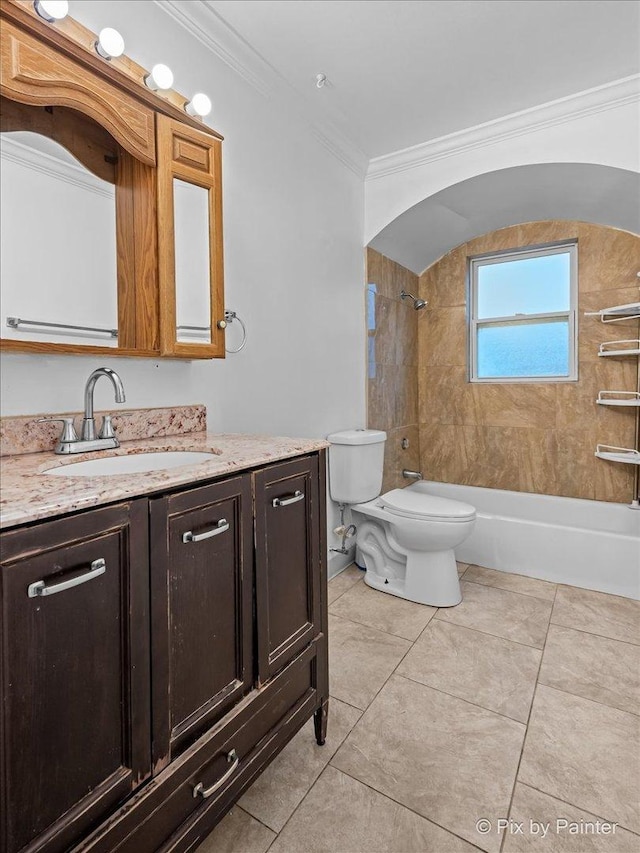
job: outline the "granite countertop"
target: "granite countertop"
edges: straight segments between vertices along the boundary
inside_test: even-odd
[[[0,459],[0,528],[6,528],[139,496],[161,492],[185,485],[215,478],[326,448],[329,444],[325,440],[236,434],[212,434],[200,433],[127,441],[116,450],[61,456],[51,452],[29,453]],[[207,451],[213,453],[211,461],[156,471],[103,476],[60,477],[43,474],[46,469],[91,459],[156,451]]]

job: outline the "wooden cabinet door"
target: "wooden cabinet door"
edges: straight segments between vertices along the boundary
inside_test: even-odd
[[[4,714],[0,754],[0,784],[2,820],[0,849],[13,853],[19,850],[67,851],[90,826],[96,824],[150,775],[148,560],[147,502],[142,499],[2,534],[1,586],[0,681]]]
[[[251,688],[253,683],[252,572],[252,524],[250,475],[232,479],[151,501],[152,666],[154,721],[154,769],[159,770],[212,725]]]
[[[258,638],[259,677],[263,683],[285,665],[320,632],[320,544],[319,521],[321,512],[318,482],[318,457],[312,456],[273,465],[254,474],[256,526],[256,603]]]

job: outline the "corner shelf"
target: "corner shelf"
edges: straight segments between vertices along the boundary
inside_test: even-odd
[[[638,449],[640,440],[640,360],[639,362],[637,391],[610,391],[602,390],[598,392],[596,403],[600,405],[623,407],[635,409],[635,448],[627,448],[597,444],[595,453],[596,457],[607,461],[633,465],[637,466],[634,475],[633,499],[630,505],[631,509],[640,509],[640,449]],[[604,308],[596,312],[585,312],[584,317],[598,317],[602,323],[610,323],[640,320],[640,301],[626,304]],[[604,342],[599,345],[598,357],[640,357],[640,339],[624,339]],[[640,279],[640,271],[636,275]]]
[[[598,393],[597,403],[601,405],[632,407],[640,407],[640,392],[630,391],[607,391],[603,390]],[[615,395],[607,398],[603,395]]]
[[[627,321],[631,321],[636,319],[640,319],[640,302],[636,302],[602,309],[596,312],[585,312],[584,317],[599,317],[602,323],[609,323]]]
[[[594,455],[599,458],[609,461],[631,464],[640,465],[640,451],[632,449],[603,445],[598,444]]]
[[[640,355],[640,340],[632,339],[625,339],[605,342],[601,343],[599,349],[598,356],[603,357],[612,357],[635,356]],[[626,348],[622,345],[633,345]],[[606,349],[609,347],[616,347],[613,349]]]

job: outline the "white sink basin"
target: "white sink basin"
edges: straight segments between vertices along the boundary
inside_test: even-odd
[[[137,473],[161,470],[207,462],[215,458],[217,454],[206,452],[184,451],[162,451],[118,456],[102,457],[65,465],[49,469],[42,473],[49,475],[65,477],[119,475],[130,473]]]

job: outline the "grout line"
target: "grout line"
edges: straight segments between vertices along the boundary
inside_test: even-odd
[[[569,801],[563,799],[555,795],[541,789],[529,783],[519,782],[520,785],[527,787],[540,793],[563,804],[579,810],[607,823],[614,823],[625,831],[630,833],[635,836],[639,836],[639,833],[624,826],[618,821],[613,821],[609,818],[599,815],[587,810],[583,807]]]
[[[343,619],[357,625],[368,628],[372,630],[378,631],[392,637],[405,640],[413,644],[417,641],[431,620],[435,615],[435,611],[430,616],[428,621],[423,628],[419,631],[418,636],[414,639],[388,631],[370,624],[370,623],[361,622],[352,616],[345,616],[340,613],[332,613],[329,608],[329,614],[335,618]]]
[[[543,651],[544,645],[542,647],[536,646],[516,640],[510,637],[507,637],[474,627],[472,628],[467,625],[457,622],[451,619],[447,619],[440,617],[439,621],[445,622],[449,624],[475,631],[482,634],[515,643],[522,646],[535,649],[538,651]],[[437,613],[432,618],[437,620],[438,616]],[[449,610],[449,608],[439,608],[438,610],[442,609]],[[546,641],[546,634],[545,636],[545,643]]]
[[[540,601],[544,601],[551,605],[555,602],[555,594],[558,590],[554,590],[554,598],[552,599],[548,597],[543,598],[538,596],[513,590],[468,579],[465,579],[465,583],[472,584],[486,588],[521,596],[528,599],[532,598]],[[544,582],[548,584],[553,582]]]
[[[535,681],[534,690],[525,727],[525,733],[515,774],[509,803],[505,817],[509,818],[513,807],[513,801],[520,770],[528,736],[531,717],[539,683],[539,677],[551,623],[550,620],[557,596],[558,588],[556,585],[552,606],[547,624],[546,632]],[[507,837],[505,832],[500,844],[500,851],[502,851]]]
[[[393,797],[389,793],[383,792],[376,788],[370,785],[343,769],[330,764],[333,769],[341,773],[360,784],[368,788],[377,794],[407,810],[422,819],[442,829],[451,835],[460,839],[475,849],[482,851],[482,853],[487,853],[486,848],[481,848],[472,842],[457,833],[450,828],[419,812],[410,806]]]
[[[583,628],[576,628],[571,625],[566,625],[553,621],[553,611],[551,615],[552,618],[550,624],[555,626],[567,628],[589,634],[593,636],[597,636],[603,639],[611,640],[617,642],[624,643],[638,649],[640,646],[640,642],[636,643],[632,641],[615,638]]]
[[[275,833],[274,840],[273,838],[271,843],[273,843],[277,837],[278,833],[271,827],[269,826],[265,823],[259,818],[254,815],[245,808],[239,805],[239,801],[238,799],[229,810],[230,811],[234,810],[232,809],[237,809],[243,812],[247,815],[252,819],[256,821],[262,826],[269,830],[270,832]],[[257,778],[256,780],[253,781],[257,781]],[[229,813],[228,811],[227,814]]]
[[[626,711],[591,698],[557,687],[553,685],[548,685],[543,682],[538,682],[538,685],[557,692],[595,704],[601,707],[607,708],[612,711],[627,715],[633,718],[637,719],[639,715],[629,711]]]
[[[480,705],[468,699],[447,691],[441,688],[418,680],[404,673],[395,672],[397,676],[413,683],[427,688],[443,694],[476,708],[498,716],[511,722],[514,722],[526,728],[526,723],[523,721],[482,705]]]

